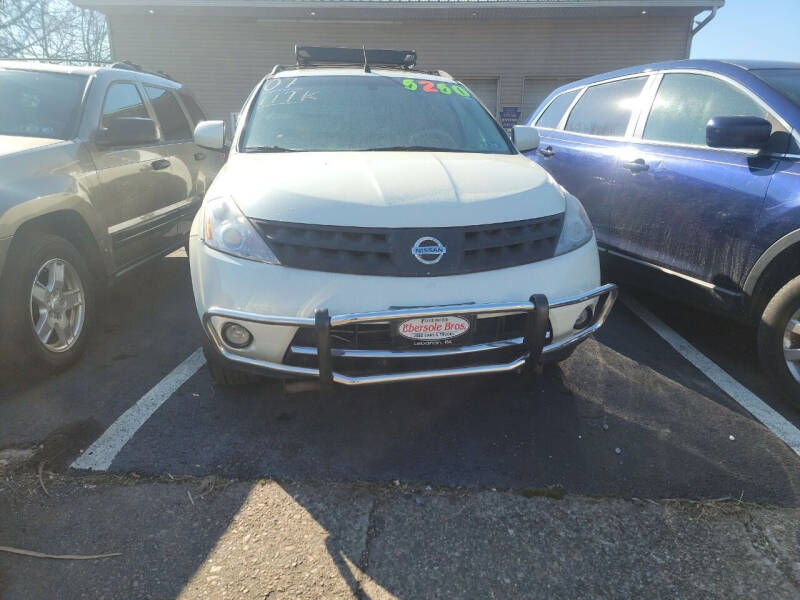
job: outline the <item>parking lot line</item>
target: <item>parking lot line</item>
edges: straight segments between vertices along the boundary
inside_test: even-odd
[[[179,365],[151,389],[126,411],[79,457],[70,465],[74,469],[104,471],[108,469],[116,456],[137,431],[163,403],[205,364],[205,359],[201,348],[198,348]]]
[[[636,300],[627,295],[622,298],[623,303],[681,355],[695,366],[715,384],[787,444],[800,456],[800,430],[768,405],[760,398],[740,383],[671,328]]]

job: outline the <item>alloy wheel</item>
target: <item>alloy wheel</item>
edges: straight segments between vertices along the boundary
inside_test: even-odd
[[[65,352],[74,346],[80,337],[85,321],[86,300],[83,284],[75,268],[68,262],[60,258],[53,258],[44,263],[39,269],[34,279],[30,295],[30,311],[33,330],[38,339],[47,350],[57,353]]]

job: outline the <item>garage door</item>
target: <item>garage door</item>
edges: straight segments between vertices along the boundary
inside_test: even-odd
[[[475,93],[493,115],[497,116],[497,79],[481,78],[463,78],[459,80]]]
[[[564,79],[526,78],[524,82],[524,96],[521,119],[521,122],[526,123],[532,114],[541,103],[554,89],[575,79]]]

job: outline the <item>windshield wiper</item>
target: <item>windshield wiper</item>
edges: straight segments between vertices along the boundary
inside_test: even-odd
[[[426,146],[390,146],[386,147],[367,148],[365,151],[425,151],[448,152],[460,152],[465,153],[472,152],[469,150]]]
[[[258,153],[283,152],[297,152],[300,150],[291,149],[273,145],[274,146],[246,146],[242,148],[242,152]]]

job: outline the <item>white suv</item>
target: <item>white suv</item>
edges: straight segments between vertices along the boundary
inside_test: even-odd
[[[414,52],[299,47],[296,67],[278,67],[259,83],[246,103],[230,148],[225,145],[222,121],[200,123],[194,140],[203,147],[230,152],[229,159],[209,190],[190,234],[190,262],[196,306],[206,332],[206,356],[216,382],[237,384],[257,374],[286,378],[320,378],[321,382],[353,385],[513,371],[527,364],[564,360],[579,342],[602,326],[617,296],[614,284],[601,286],[597,251],[592,228],[580,203],[520,151],[535,148],[539,138],[532,127],[514,127],[515,145],[472,93],[445,73],[414,70]]]

